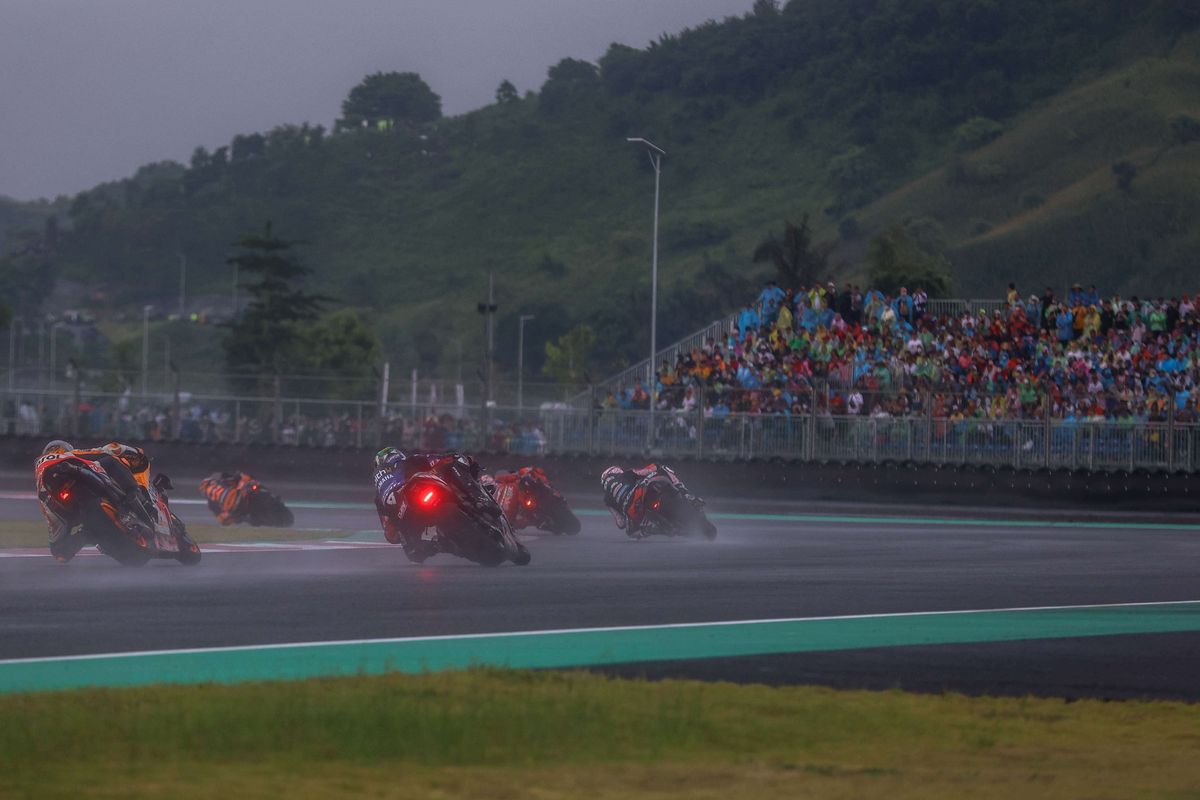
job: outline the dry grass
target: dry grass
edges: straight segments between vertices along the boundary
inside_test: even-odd
[[[854,797],[925,798],[956,797],[1195,797],[1200,787],[1200,707],[1176,703],[1114,703],[919,695],[696,683],[615,680],[582,673],[536,673],[488,671],[244,685],[82,691],[0,697],[0,797],[322,798],[327,797],[649,798]]]

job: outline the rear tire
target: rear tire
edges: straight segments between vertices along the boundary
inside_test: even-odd
[[[455,508],[447,521],[439,526],[439,532],[451,540],[456,551],[465,558],[486,567],[495,567],[509,560],[509,552],[504,542],[496,539],[491,528],[484,525],[473,518],[461,508]]]
[[[581,522],[564,501],[554,498],[554,502],[548,503],[547,520],[539,527],[557,535],[577,535],[581,529]]]
[[[101,551],[124,566],[133,567],[143,567],[154,555],[153,540],[143,530],[137,529],[127,532],[118,526],[104,509],[100,501],[96,500],[90,503],[83,513],[83,528],[88,537],[94,540]]]

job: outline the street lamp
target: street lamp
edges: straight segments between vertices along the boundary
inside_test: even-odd
[[[15,316],[10,320],[9,327],[9,348],[8,365],[9,369],[8,380],[8,390],[10,394],[14,391],[16,363],[16,346],[17,326],[19,322],[23,331],[24,319],[20,316]]]
[[[645,147],[655,174],[654,213],[653,220],[651,301],[650,354],[648,364],[648,385],[647,390],[650,398],[649,409],[649,424],[648,443],[651,448],[654,443],[655,377],[656,345],[657,275],[659,211],[661,161],[666,151],[643,137],[628,137],[627,142],[638,144]]]
[[[517,391],[517,402],[519,415],[523,413],[523,346],[524,326],[526,321],[534,319],[536,315],[519,315],[518,366]]]
[[[143,310],[143,330],[142,353],[142,395],[144,399],[148,392],[147,378],[148,380],[148,357],[149,335],[149,314],[153,307],[150,305],[144,305]]]
[[[184,253],[180,252],[178,255],[180,270],[179,305],[179,314],[181,319],[186,319],[186,279],[187,259]]]
[[[56,387],[57,373],[56,375],[57,355],[57,333],[58,329],[67,323],[60,321],[52,324],[50,330],[50,373],[52,388]]]

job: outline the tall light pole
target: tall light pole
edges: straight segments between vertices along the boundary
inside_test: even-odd
[[[50,374],[52,387],[56,384],[57,374],[56,376],[57,354],[57,333],[58,329],[67,323],[60,321],[52,324],[50,328]]]
[[[10,394],[14,391],[16,364],[16,346],[17,324],[20,323],[23,329],[24,323],[24,319],[20,316],[15,316],[10,320],[9,327],[9,346],[8,365],[9,369],[8,380],[8,390]]]
[[[486,449],[490,427],[490,404],[492,393],[492,367],[494,352],[494,339],[493,318],[498,306],[494,301],[494,274],[489,272],[488,300],[477,304],[477,311],[484,317],[486,345],[485,362],[481,371],[483,382],[482,402],[480,422],[480,449]]]
[[[645,147],[655,174],[655,182],[652,251],[650,353],[648,364],[647,389],[649,396],[649,423],[648,446],[653,447],[655,441],[654,430],[655,390],[656,332],[658,239],[661,166],[662,158],[666,154],[664,150],[643,137],[628,137],[627,142],[638,144]]]
[[[187,260],[185,254],[179,252],[180,276],[179,301],[179,311],[180,319],[186,319],[186,296],[185,292],[186,286],[186,276]]]
[[[149,305],[144,305],[143,310],[143,330],[142,353],[142,393],[143,399],[148,394],[148,358],[149,336],[149,315],[153,306]]]
[[[519,315],[518,365],[517,388],[517,402],[519,415],[523,413],[523,348],[524,328],[525,322],[534,319],[536,315]]]

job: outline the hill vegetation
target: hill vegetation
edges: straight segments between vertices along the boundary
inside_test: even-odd
[[[1200,235],[1200,111],[1197,0],[793,0],[785,6],[758,0],[748,14],[661,37],[643,50],[614,44],[595,64],[568,58],[551,67],[540,89],[523,93],[500,76],[494,105],[444,119],[437,96],[415,75],[372,75],[350,91],[334,130],[299,124],[243,135],[213,152],[198,147],[188,164],[148,164],[129,179],[82,192],[72,200],[50,258],[54,275],[108,287],[108,304],[143,304],[176,292],[178,254],[187,256],[192,292],[229,292],[231,244],[270,220],[281,237],[299,239],[312,290],[362,313],[376,329],[388,359],[429,373],[480,353],[476,304],[496,274],[500,365],[513,368],[518,314],[535,314],[525,331],[529,343],[551,342],[583,322],[595,332],[590,365],[597,377],[646,350],[653,174],[644,153],[624,138],[643,135],[664,147],[659,342],[665,342],[732,308],[772,269],[770,258],[753,259],[765,239],[808,214],[830,278],[865,279],[871,254],[871,239],[914,217],[941,231],[953,293],[998,296],[1010,278],[1031,289],[1077,279],[1122,291],[1188,291]],[[0,285],[21,272],[12,257],[0,262]],[[528,364],[540,368],[539,346],[532,346]]]

